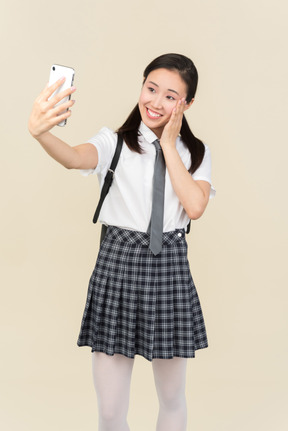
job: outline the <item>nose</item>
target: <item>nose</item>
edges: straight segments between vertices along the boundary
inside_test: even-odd
[[[162,96],[160,94],[156,94],[152,101],[152,106],[156,109],[158,109],[162,108]]]

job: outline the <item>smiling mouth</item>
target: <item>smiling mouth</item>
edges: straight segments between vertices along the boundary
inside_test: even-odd
[[[149,118],[153,119],[157,119],[161,117],[162,115],[153,111],[148,108],[146,108],[146,111]]]

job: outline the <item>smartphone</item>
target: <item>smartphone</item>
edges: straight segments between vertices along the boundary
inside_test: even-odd
[[[49,86],[50,86],[54,83],[59,79],[63,77],[65,77],[66,78],[63,84],[53,93],[49,99],[51,98],[60,92],[69,88],[73,85],[75,72],[73,68],[56,64],[53,64],[50,69]],[[70,100],[71,96],[72,95],[69,95],[56,104],[55,106],[57,106]],[[67,119],[58,123],[58,126],[65,126],[67,122]],[[66,111],[64,111],[59,114],[62,114]]]

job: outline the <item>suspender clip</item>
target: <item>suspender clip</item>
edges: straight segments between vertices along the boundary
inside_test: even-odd
[[[111,174],[112,172],[112,178],[114,178],[115,171],[113,171],[113,170],[109,168],[108,170]]]

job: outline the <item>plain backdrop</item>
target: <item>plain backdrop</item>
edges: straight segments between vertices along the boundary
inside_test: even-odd
[[[76,344],[86,297],[88,282],[95,263],[99,241],[99,226],[93,225],[92,218],[99,192],[96,176],[85,178],[76,171],[68,171],[49,158],[28,132],[27,123],[33,102],[48,80],[50,65],[57,63],[75,67],[76,102],[66,128],[55,128],[55,134],[72,145],[83,143],[105,126],[115,129],[122,124],[138,99],[144,68],[154,58],[162,53],[179,52],[193,59],[199,71],[199,85],[195,102],[187,114],[191,129],[212,149],[213,183],[218,192],[201,219],[192,223],[192,231],[188,238],[190,264],[205,316],[210,348],[196,352],[196,358],[188,361],[187,392],[189,416],[188,431],[286,431],[287,383],[287,116],[287,2],[279,0],[209,0],[83,1],[2,0],[0,13],[1,51],[1,225],[1,281],[0,320],[1,326],[0,427],[10,431],[90,431],[97,429],[97,410],[91,372],[90,348],[78,348]],[[132,431],[154,431],[158,409],[151,364],[137,356],[133,374],[129,420]]]

